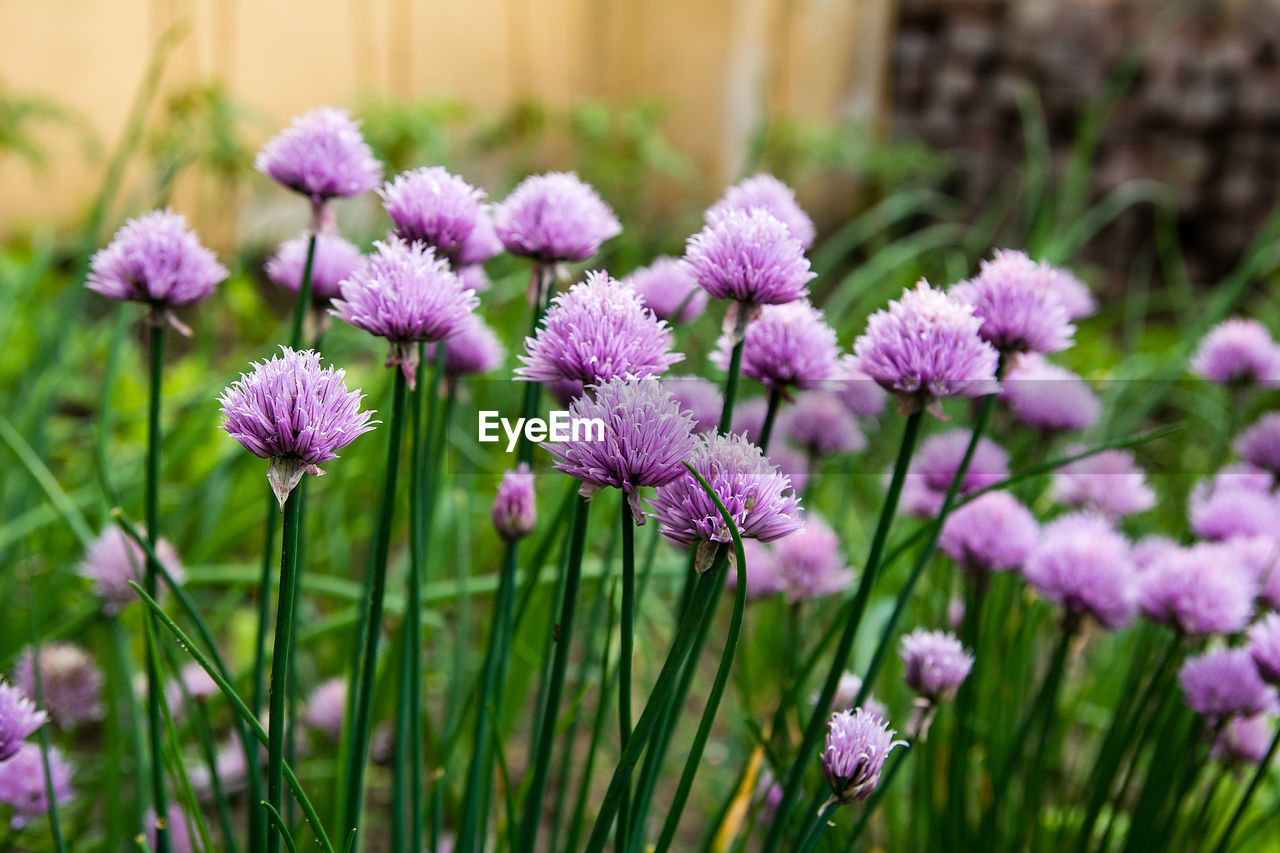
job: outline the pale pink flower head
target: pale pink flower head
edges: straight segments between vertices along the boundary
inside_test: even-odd
[[[689,274],[685,266],[679,260],[665,256],[657,258],[651,265],[635,270],[623,280],[639,294],[645,306],[651,310],[658,319],[684,325],[693,322],[704,312],[708,299],[707,294]]]
[[[813,244],[816,234],[814,223],[799,205],[792,189],[774,176],[761,173],[745,179],[727,189],[723,197],[705,212],[706,223],[715,224],[730,211],[748,211],[754,208],[764,209],[785,225],[793,238],[799,241],[803,249],[808,250]]]
[[[514,542],[528,535],[533,529],[537,521],[535,484],[533,475],[527,463],[521,463],[517,468],[508,470],[504,474],[497,491],[491,512],[492,521],[500,536],[507,542]]]
[[[699,433],[717,430],[723,406],[723,399],[720,389],[708,379],[694,376],[668,376],[663,379],[663,385],[677,400],[683,410],[691,414],[695,423],[694,431]]]
[[[743,539],[743,548],[746,561],[745,571],[747,588],[746,593],[748,601],[770,598],[783,592],[785,587],[784,581],[778,571],[778,565],[772,548],[754,539]],[[731,570],[726,577],[726,587],[731,590],[736,588],[743,567],[738,565],[734,556]]]
[[[1091,615],[1104,626],[1114,629],[1122,627],[1131,619],[1136,607],[1136,571],[1131,560],[1129,543],[1101,516],[1084,513],[1062,516],[1044,527],[1040,542],[1023,567],[1024,578],[1046,599],[1061,606],[1073,617]]]
[[[747,210],[729,210],[687,240],[684,262],[691,277],[713,298],[730,300],[750,306],[790,303],[808,294],[807,284],[815,277],[800,241],[795,238],[785,224],[767,211],[758,207]]]
[[[1029,426],[1049,431],[1075,431],[1084,429],[1096,423],[1101,411],[1101,403],[1086,382],[1071,371],[1050,362],[1037,353],[1026,353],[1019,356],[1002,381],[1002,396],[1018,419]]]
[[[841,592],[849,588],[853,579],[853,572],[841,554],[839,538],[829,525],[817,515],[810,513],[801,529],[775,541],[772,545],[773,571],[791,604],[814,599]]]
[[[741,364],[742,375],[783,391],[812,388],[836,376],[840,353],[835,332],[826,321],[825,316],[804,298],[784,304],[763,306],[757,318],[748,324],[744,337]],[[713,362],[722,369],[728,369],[734,344],[731,334],[726,333],[720,338],[717,349],[711,356]]]
[[[1272,412],[1264,416],[1238,436],[1235,443],[1235,450],[1245,460],[1256,467],[1268,471],[1275,477],[1280,477],[1280,412]]]
[[[912,458],[905,480],[901,500],[902,510],[919,517],[934,517],[940,512],[945,496],[958,472],[972,437],[971,430],[956,429],[927,438]],[[1008,453],[993,441],[984,437],[979,440],[958,492],[961,496],[995,484],[1009,477]]]
[[[71,778],[72,768],[58,748],[50,746],[48,752],[49,775],[45,774],[45,759],[41,746],[35,743],[28,742],[21,745],[17,752],[0,765],[0,802],[10,807],[13,811],[12,826],[19,829],[44,816],[49,810],[48,788],[52,787],[55,800],[64,805],[72,796]]]
[[[191,853],[195,850],[193,846],[187,817],[180,803],[174,802],[168,805],[166,825],[172,853]],[[156,813],[154,807],[147,809],[145,817],[145,830],[150,850],[156,850]]]
[[[1276,720],[1274,715],[1265,712],[1251,716],[1239,717],[1232,717],[1223,728],[1211,750],[1211,757],[1219,759],[1231,764],[1257,765],[1265,759],[1275,732]]]
[[[1156,504],[1155,494],[1147,484],[1145,475],[1130,452],[1117,449],[1108,449],[1060,467],[1053,475],[1052,495],[1065,506],[1098,512],[1110,518],[1119,518],[1145,511]],[[1084,451],[1084,446],[1075,445],[1065,450],[1069,456]]]
[[[456,263],[477,225],[484,193],[442,167],[433,165],[404,172],[378,190],[385,210],[395,226],[396,233],[407,242],[419,241],[433,248],[437,254]]]
[[[39,729],[48,719],[47,713],[37,709],[32,699],[18,687],[7,683],[0,679],[0,765],[13,756],[19,749],[25,739]]]
[[[866,448],[866,439],[852,413],[834,394],[824,390],[802,392],[779,414],[777,428],[782,437],[815,458],[821,458],[837,454],[856,453]]]
[[[93,591],[102,600],[106,614],[114,614],[139,599],[130,582],[141,582],[146,563],[145,552],[141,546],[116,525],[106,529],[90,546],[80,566],[80,574],[93,582]],[[177,583],[181,583],[185,575],[175,549],[169,541],[162,537],[156,544],[154,549],[161,564]]]
[[[164,687],[164,697],[171,713],[175,718],[183,716],[186,711],[186,696],[198,705],[207,703],[221,693],[217,684],[205,669],[197,663],[192,662],[184,665],[179,672],[177,679],[170,680]]]
[[[526,177],[492,212],[494,230],[510,254],[532,258],[542,263],[581,262],[597,254],[603,242],[619,234],[622,229],[613,212],[592,187],[580,180],[576,174],[554,172]]]
[[[342,677],[335,677],[324,681],[315,688],[308,698],[302,717],[304,724],[321,733],[336,743],[341,738],[347,699],[347,680]]]
[[[356,246],[334,232],[322,231],[316,235],[316,244],[312,267],[312,300],[323,305],[339,297],[341,282],[350,277],[364,261],[364,256]],[[268,278],[276,284],[295,293],[299,292],[304,275],[310,236],[305,234],[281,244],[276,253],[267,263],[265,269]]]
[[[316,207],[333,198],[359,195],[374,189],[382,176],[382,167],[362,137],[358,121],[352,119],[348,110],[320,106],[294,119],[291,125],[266,143],[255,159],[255,169],[286,187],[307,196]]]
[[[1205,335],[1191,361],[1190,368],[1192,372],[1212,382],[1224,385],[1256,384],[1262,387],[1273,387],[1280,382],[1280,347],[1261,323],[1253,319],[1231,318],[1214,327]]]
[[[827,384],[851,413],[860,418],[875,418],[882,412],[887,395],[884,389],[861,369],[860,363],[855,355],[846,352],[840,359],[837,365],[835,378]]]
[[[983,320],[980,331],[982,337],[1003,353],[1025,352],[1046,353],[1060,351],[1071,346],[1074,327],[1070,322],[1067,310],[1049,279],[1049,265],[1034,262],[1025,253],[998,249],[991,261],[982,261],[978,276],[953,286],[951,293],[960,301],[971,306],[975,315]]]
[[[1177,675],[1187,705],[1198,714],[1218,721],[1238,715],[1252,715],[1271,709],[1275,701],[1275,693],[1261,678],[1248,648],[1217,648],[1187,660]]]
[[[896,731],[889,728],[887,721],[859,708],[852,712],[842,711],[834,713],[829,720],[825,747],[822,754],[823,770],[837,801],[845,804],[868,798],[877,785],[886,759],[895,747],[907,745],[905,741],[895,740]]]
[[[981,495],[955,510],[946,518],[939,544],[948,555],[973,575],[1020,569],[1035,548],[1039,537],[1039,526],[1031,512],[1008,492],[995,491]]]
[[[1046,278],[1048,287],[1054,292],[1066,310],[1069,319],[1076,320],[1092,315],[1097,309],[1096,299],[1088,286],[1068,270],[1050,266]]]
[[[1165,624],[1188,636],[1199,636],[1216,633],[1233,634],[1243,630],[1253,614],[1257,585],[1249,569],[1237,561],[1235,547],[1225,544],[1204,543],[1192,547],[1170,552],[1138,574],[1138,603],[1143,614],[1152,621]]]
[[[30,647],[26,648],[18,660],[13,675],[13,684],[34,701],[38,695],[53,724],[62,729],[70,729],[80,724],[98,721],[103,715],[102,693],[104,684],[103,674],[87,650],[80,646],[67,642],[54,642],[39,646],[39,663],[40,691],[37,691],[35,657]]]
[[[971,671],[974,659],[955,635],[946,632],[917,629],[901,637],[900,650],[905,669],[904,678],[907,686],[933,704],[949,702]]]
[[[1269,684],[1280,685],[1280,614],[1270,612],[1248,630],[1248,650],[1261,677]]]
[[[1210,540],[1226,540],[1241,537],[1275,536],[1280,529],[1280,497],[1271,491],[1269,475],[1264,477],[1255,476],[1237,466],[1218,472],[1211,480],[1196,483],[1188,499],[1189,528],[1198,536]]]
[[[476,313],[470,313],[445,341],[444,372],[451,379],[472,375],[488,373],[499,367],[505,358],[506,352],[493,330]],[[425,346],[425,356],[429,362],[435,361],[437,342]]]
[[[504,247],[494,228],[491,207],[482,206],[476,218],[475,225],[470,234],[463,242],[453,261],[459,269],[460,275],[466,267],[477,267],[501,253]]]

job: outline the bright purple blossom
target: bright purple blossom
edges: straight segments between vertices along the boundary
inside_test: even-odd
[[[1163,561],[1174,557],[1181,551],[1181,547],[1173,540],[1163,535],[1153,534],[1144,537],[1133,544],[1131,556],[1136,568],[1141,572],[1157,566]]]
[[[691,276],[712,298],[733,300],[750,306],[787,303],[808,295],[807,284],[815,277],[801,243],[793,237],[785,224],[764,209],[754,208],[747,211],[729,210],[687,241],[684,263]]]
[[[526,177],[492,212],[495,232],[509,253],[547,263],[584,261],[597,253],[602,243],[620,233],[622,228],[612,211],[595,190],[571,173],[548,173]]]
[[[658,258],[649,266],[636,269],[622,281],[634,288],[644,303],[659,319],[684,325],[693,322],[704,312],[708,299],[707,294],[689,274],[685,266],[679,260],[665,256]]]
[[[718,387],[708,379],[694,376],[667,376],[662,381],[664,386],[677,400],[683,410],[691,414],[695,423],[695,432],[713,431],[717,429],[723,406],[723,397]]]
[[[1136,571],[1131,560],[1129,543],[1103,517],[1082,513],[1060,517],[1044,527],[1040,542],[1023,567],[1024,576],[1044,598],[1061,606],[1074,616],[1091,615],[1105,626],[1113,629],[1121,627],[1132,617],[1136,604]]]
[[[437,254],[455,261],[473,232],[480,214],[484,193],[442,167],[433,165],[404,172],[378,190],[385,210],[395,226],[396,233],[407,242],[419,241],[434,249]]]
[[[705,478],[727,509],[742,537],[768,542],[785,536],[799,529],[803,524],[799,502],[791,490],[791,481],[766,458],[759,448],[742,436],[701,435],[695,437],[693,450],[686,458],[696,471]],[[730,533],[714,503],[691,474],[685,473],[658,489],[650,503],[654,511],[651,515],[660,522],[663,534],[672,541],[685,545],[697,542],[731,542]]]
[[[1280,614],[1269,613],[1248,630],[1248,649],[1260,675],[1264,681],[1274,685],[1280,685]]]
[[[37,691],[35,661],[31,647],[26,648],[15,665],[12,682],[23,693],[34,700],[38,696],[53,723],[63,730],[101,719],[104,709],[102,704],[103,678],[102,672],[84,648],[67,642],[54,642],[39,646],[39,670],[41,691]]]
[[[951,294],[961,302],[972,307],[974,314],[982,320],[980,336],[1003,353],[1025,352],[1044,353],[1060,351],[1071,346],[1074,327],[1069,321],[1068,312],[1050,282],[1048,265],[1034,262],[1023,252],[996,250],[992,261],[982,261],[978,275],[951,288]]]
[[[1255,384],[1265,387],[1273,387],[1280,382],[1280,348],[1265,327],[1255,319],[1231,318],[1219,324],[1205,335],[1191,361],[1190,368],[1193,373],[1206,379],[1224,385]]]
[[[820,390],[801,393],[791,405],[782,410],[778,418],[778,432],[789,442],[816,458],[839,454],[858,452],[866,448],[866,439],[853,415],[833,393]]]
[[[1189,636],[1198,636],[1217,633],[1234,634],[1244,629],[1253,613],[1257,584],[1246,568],[1234,561],[1234,550],[1231,546],[1207,543],[1169,553],[1138,575],[1138,604],[1143,614],[1154,622],[1166,624]]]
[[[763,306],[758,317],[746,327],[741,364],[741,375],[761,382],[768,387],[782,390],[811,388],[836,376],[839,351],[835,332],[826,321],[824,315],[806,300],[801,299],[785,304]],[[734,342],[730,334],[720,337],[717,351],[712,354],[711,360],[724,371],[728,369]]]
[[[747,212],[754,208],[759,208],[769,213],[785,225],[792,237],[800,243],[803,249],[808,250],[812,245],[816,236],[816,230],[812,221],[797,202],[794,191],[784,183],[772,175],[761,173],[745,179],[727,189],[723,197],[705,212],[706,223],[714,224],[721,220],[730,211]]]
[[[838,801],[845,804],[867,798],[878,784],[885,761],[895,747],[907,745],[905,741],[895,740],[896,731],[889,729],[887,722],[859,707],[854,712],[842,711],[834,713],[829,721],[825,747],[822,756],[824,773]]]
[[[49,808],[43,751],[40,745],[28,742],[21,745],[17,752],[3,763],[3,770],[0,774],[0,802],[13,809],[12,826],[20,828],[46,814]],[[56,802],[64,803],[72,797],[71,781],[72,769],[57,747],[50,746],[48,752],[49,774]]]
[[[550,382],[562,379],[576,379],[589,385],[625,377],[644,379],[659,376],[684,355],[671,351],[672,337],[669,327],[644,306],[638,294],[633,289],[614,280],[602,272],[587,272],[586,279],[555,298],[535,336],[525,340],[527,355],[519,356],[524,365],[516,371],[516,377],[527,381]]]
[[[444,372],[450,378],[487,373],[501,366],[506,354],[505,350],[494,332],[477,314],[471,313],[464,318],[455,332],[445,340]],[[437,344],[433,343],[425,347],[426,357],[430,363],[434,361]]]
[[[932,407],[940,396],[981,396],[999,391],[995,373],[998,360],[997,351],[978,335],[983,321],[973,313],[973,309],[921,280],[914,289],[908,288],[899,300],[891,301],[887,310],[880,309],[868,319],[866,331],[855,341],[854,350],[861,370],[899,398],[899,411],[908,413]]]
[[[1155,505],[1155,495],[1147,484],[1144,472],[1136,463],[1132,453],[1123,450],[1109,449],[1062,466],[1053,474],[1052,493],[1056,500],[1069,507],[1093,510],[1111,518],[1123,517],[1145,511]],[[1067,449],[1069,456],[1085,451],[1083,446],[1075,445]]]
[[[912,459],[905,479],[901,500],[902,510],[920,517],[932,517],[940,512],[945,496],[961,465],[973,434],[968,429],[958,429],[926,438]],[[958,494],[963,495],[1002,481],[1009,476],[1008,455],[1006,451],[990,439],[983,437],[978,441]]]
[[[844,354],[837,364],[835,378],[826,385],[838,396],[841,401],[855,416],[863,418],[873,418],[878,416],[883,409],[887,395],[884,389],[861,369],[859,360],[852,354]]]
[[[255,158],[255,169],[286,187],[307,196],[316,207],[331,198],[355,196],[372,190],[382,178],[382,168],[361,135],[358,121],[351,119],[349,111],[321,106],[294,119],[292,124],[267,142]]]
[[[535,484],[533,475],[527,463],[521,463],[517,468],[505,471],[497,491],[491,512],[492,521],[500,536],[507,542],[514,542],[528,535],[533,529],[537,521]]]
[[[1267,712],[1245,717],[1233,717],[1225,725],[1211,749],[1211,756],[1232,763],[1241,763],[1253,765],[1261,763],[1266,756],[1275,731],[1276,718]]]
[[[970,672],[975,660],[955,635],[939,631],[917,629],[901,637],[900,651],[905,669],[904,679],[908,687],[934,704],[940,704],[951,700]]]
[[[1240,715],[1252,715],[1270,709],[1274,701],[1274,693],[1262,680],[1247,648],[1218,648],[1187,660],[1179,671],[1178,678],[1187,705],[1199,715],[1219,719]]]
[[[320,367],[320,357],[315,351],[298,351],[281,346],[282,355],[253,365],[251,371],[225,389],[219,400],[223,417],[222,428],[250,452],[270,461],[267,478],[281,505],[305,474],[322,475],[318,465],[338,457],[337,452],[374,427],[371,410],[360,410],[363,393],[347,390],[344,370]]]
[[[840,553],[839,538],[826,522],[814,514],[809,514],[802,529],[776,540],[772,545],[773,571],[783,592],[792,604],[831,595],[848,589],[853,579],[853,573]]]
[[[324,231],[316,235],[316,245],[312,268],[312,300],[317,303],[326,303],[340,296],[340,284],[354,273],[364,261],[364,256],[356,246],[335,233]],[[276,253],[267,263],[265,269],[268,278],[276,284],[295,293],[299,291],[304,274],[310,236],[305,234],[280,244]]]
[[[347,700],[347,680],[341,676],[322,681],[309,695],[302,716],[303,721],[307,726],[320,732],[330,739],[336,742],[341,739]]]
[[[139,599],[129,581],[141,582],[147,558],[142,547],[117,526],[105,530],[90,546],[80,567],[81,575],[93,581],[93,592],[103,601],[105,613],[113,614]],[[181,583],[186,575],[171,542],[162,537],[156,544],[154,550],[162,565],[177,583]]]
[[[33,701],[19,687],[6,683],[0,678],[0,763],[4,762],[17,752],[25,739],[37,730],[49,719],[47,713],[37,709]]]
[[[1101,403],[1086,382],[1073,372],[1050,362],[1037,353],[1025,353],[1018,357],[1002,381],[1002,397],[1019,420],[1028,425],[1042,430],[1063,431],[1082,430],[1096,423],[1101,411]]]
[[[1272,412],[1261,417],[1256,423],[1239,435],[1235,442],[1235,451],[1245,460],[1255,466],[1270,472],[1273,476],[1280,477],[1280,412]]]
[[[1008,492],[995,491],[980,496],[949,514],[944,525],[939,544],[950,557],[974,575],[1020,569],[1035,548],[1039,537],[1039,526],[1031,512]]]

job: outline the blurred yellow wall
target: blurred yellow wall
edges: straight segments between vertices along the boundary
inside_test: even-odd
[[[655,96],[671,105],[665,129],[674,144],[694,158],[700,180],[712,188],[734,179],[761,112],[834,119],[880,117],[885,101],[892,0],[0,0],[0,83],[11,94],[39,94],[67,105],[85,118],[108,150],[88,164],[73,134],[54,128],[41,133],[52,158],[44,173],[11,156],[0,161],[0,233],[41,223],[61,224],[82,210],[101,180],[106,155],[119,138],[155,42],[175,23],[186,32],[166,64],[161,93],[214,77],[224,82],[236,98],[280,122],[316,104],[354,105],[357,94],[377,89],[398,97],[451,96],[497,111],[516,98],[535,97],[556,108],[599,96],[620,102]]]

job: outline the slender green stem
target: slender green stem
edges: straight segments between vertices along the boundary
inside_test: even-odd
[[[850,835],[851,842],[859,838],[869,823],[879,805],[886,795],[894,779],[909,755],[909,751],[903,750],[897,750],[887,761],[887,765],[875,789],[868,800],[862,814]],[[920,741],[913,739],[913,747]]]
[[[562,691],[568,665],[573,623],[576,609],[590,505],[589,499],[580,497],[578,503],[573,524],[573,534],[565,576],[565,583],[557,622],[553,629],[555,648],[548,689],[538,725],[535,759],[532,768],[532,780],[523,809],[520,832],[520,850],[533,851],[540,823],[545,784],[549,770]]]
[[[622,579],[619,676],[618,687],[618,715],[621,751],[625,749],[631,733],[632,722],[631,711],[632,670],[634,650],[635,607],[636,589],[634,530],[635,526],[628,501],[625,494],[620,502],[620,521],[622,541]],[[617,835],[619,853],[627,853],[630,828],[629,790],[625,789],[619,811]]]
[[[782,399],[781,390],[776,385],[771,388],[769,393],[765,419],[764,419],[758,444],[762,450],[767,451],[770,444],[771,437]]]
[[[129,652],[128,638],[118,616],[114,615],[110,618],[108,627],[112,642],[114,673],[118,683],[113,684],[115,712],[115,718],[118,724],[113,736],[127,738],[133,763],[131,795],[121,808],[127,809],[132,835],[140,830],[143,824],[143,815],[140,773],[145,764],[143,740],[139,725],[133,679],[134,670]],[[117,796],[123,797],[125,790],[122,777],[115,780]]]
[[[50,832],[56,853],[66,853],[66,846],[62,830],[56,793],[49,756],[50,751],[49,726],[43,725],[38,728],[37,737],[40,745],[43,775],[43,787],[47,805],[47,813]],[[31,649],[32,671],[35,694],[31,697],[37,707],[44,707],[45,703],[39,638],[37,628],[39,618],[37,613],[38,605],[32,581],[29,575],[27,587],[32,593],[28,606],[28,626]]]
[[[224,840],[224,848],[230,853],[235,853],[237,846],[235,842],[234,830],[227,797],[218,774],[216,749],[212,734],[213,730],[204,703],[192,701],[188,693],[186,697],[189,705],[194,705],[195,728],[203,757],[210,774],[210,784],[217,808],[220,826]]]
[[[718,433],[727,434],[730,429],[738,384],[744,345],[744,338],[739,335],[732,351],[727,375],[721,416],[718,427]],[[745,322],[741,325],[745,326]]]
[[[405,418],[406,382],[402,371],[395,368],[392,411],[390,422],[384,484],[366,586],[347,714],[344,803],[343,817],[339,837],[344,845],[351,834],[359,829],[364,797],[363,781],[370,729],[370,717],[386,582],[388,555]]]
[[[602,686],[592,729],[591,742],[582,771],[574,807],[570,820],[569,834],[564,847],[559,849],[570,851],[579,849],[587,801],[591,786],[595,760],[600,750],[596,747],[601,741],[606,721],[608,704],[606,700],[613,680],[618,679],[618,670],[609,671],[609,665],[612,637],[612,601],[608,612],[610,617],[600,658],[600,682]]]
[[[291,640],[297,576],[296,551],[298,541],[299,493],[296,487],[286,499],[283,511],[282,543],[277,613],[272,656],[271,686],[269,692],[267,802],[278,814],[282,806],[284,789],[283,766],[286,728],[285,721],[288,675],[289,649]],[[281,841],[281,833],[268,833],[267,846],[268,853],[279,853]]]
[[[948,763],[949,774],[947,814],[948,842],[953,849],[961,849],[965,844],[964,837],[967,826],[967,792],[968,758],[972,732],[972,719],[977,696],[977,666],[983,658],[978,646],[982,608],[985,597],[985,577],[973,577],[968,579],[965,610],[962,628],[962,641],[974,656],[974,665],[965,681],[961,686],[955,700],[955,731],[951,744],[951,753]]]
[[[280,505],[269,485],[266,490],[265,532],[260,571],[257,605],[257,630],[255,638],[253,669],[250,706],[256,714],[261,712],[264,701],[266,674],[266,649],[270,615],[270,598],[268,592],[271,587],[271,573],[274,566],[275,532],[278,525],[274,522]],[[257,812],[261,821],[261,811],[250,808],[250,814]]]
[[[795,849],[799,853],[811,853],[817,846],[823,831],[828,824],[831,815],[839,804],[833,800],[816,811],[814,819],[808,829]]]
[[[313,226],[310,230],[307,253],[297,298],[290,340],[292,348],[298,349],[303,345],[305,317],[312,301],[312,273],[317,244],[317,228]]]
[[[827,678],[783,785],[783,794],[762,849],[766,853],[774,853],[786,830],[791,809],[799,794],[805,770],[809,763],[818,753],[817,747],[826,722],[825,710],[831,705],[876,580],[888,535],[901,493],[907,471],[921,428],[923,412],[915,412],[907,418],[890,484],[871,544],[869,553],[858,589],[848,608],[848,613],[843,615],[845,628],[838,642]]]
[[[159,540],[159,489],[162,434],[160,418],[164,351],[164,327],[159,316],[152,316],[150,328],[150,379],[146,476],[145,513],[148,540],[153,550]],[[147,640],[147,710],[152,803],[156,813],[161,818],[168,813],[162,754],[161,707],[163,687],[149,636]],[[154,597],[157,593],[157,563],[153,555],[146,560],[145,585],[147,592]],[[161,823],[156,832],[156,853],[170,853],[171,843],[168,831]]]
[[[1028,720],[1031,725],[1038,719],[1040,728],[1031,771],[1022,808],[1020,836],[1030,827],[1037,827],[1043,789],[1045,769],[1050,762],[1048,751],[1050,735],[1053,727],[1056,706],[1071,640],[1075,633],[1075,619],[1068,617],[1053,655],[1048,673]],[[1022,755],[1025,735],[1015,740],[1014,756]]]
[[[1273,758],[1280,747],[1280,729],[1278,729],[1269,746],[1264,758],[1256,767],[1248,785],[1240,801],[1233,812],[1231,819],[1214,849],[1215,853],[1225,853],[1230,847],[1231,840],[1248,809],[1251,802],[1262,782],[1269,772]]]

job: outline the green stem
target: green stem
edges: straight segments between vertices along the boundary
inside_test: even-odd
[[[825,710],[830,707],[877,577],[880,563],[910,462],[921,428],[923,412],[915,412],[907,418],[889,488],[880,515],[860,583],[845,618],[845,628],[838,642],[828,675],[795,757],[790,766],[783,787],[783,794],[762,849],[763,853],[774,853],[787,827],[790,811],[799,793],[805,770],[818,751],[817,746],[823,734],[827,717]]]
[[[859,838],[869,823],[877,808],[886,795],[899,770],[905,762],[909,752],[904,750],[897,750],[888,760],[888,766],[883,772],[880,780],[867,802],[862,814],[850,835],[851,842]],[[913,747],[920,741],[913,739]]]
[[[618,687],[618,715],[620,738],[620,749],[625,750],[630,737],[632,725],[631,710],[632,670],[634,650],[635,590],[634,521],[627,497],[623,495],[620,505],[620,519],[622,542],[622,579],[619,676]],[[618,853],[627,853],[630,834],[629,786],[624,791],[619,811],[617,835],[618,843]]]
[[[269,694],[267,802],[278,814],[282,808],[284,791],[283,768],[286,729],[285,720],[285,709],[287,694],[289,650],[291,640],[297,576],[296,551],[298,541],[299,493],[296,487],[287,497],[283,511],[282,545],[280,568],[280,584],[272,658],[271,683]],[[267,846],[268,853],[279,853],[281,842],[281,832],[268,833]]]
[[[133,683],[134,670],[129,652],[128,639],[117,614],[110,617],[108,630],[111,636],[113,655],[113,673],[118,683],[112,685],[114,693],[115,719],[118,725],[113,733],[115,737],[127,738],[133,763],[131,795],[122,807],[128,810],[132,835],[143,827],[143,810],[141,804],[141,783],[138,775],[145,764],[142,735],[138,725],[139,720]],[[116,777],[116,796],[123,798],[125,789],[122,778]]]
[[[795,849],[799,853],[811,853],[817,846],[823,831],[828,824],[830,816],[839,804],[833,800],[816,811],[815,818]]]
[[[782,399],[781,390],[776,385],[771,388],[769,393],[766,414],[762,427],[758,444],[762,451],[767,451]]]
[[[576,608],[590,504],[589,499],[580,497],[578,503],[573,524],[573,534],[565,576],[565,583],[557,622],[553,629],[555,648],[548,689],[538,725],[535,757],[532,769],[532,780],[523,809],[520,832],[520,850],[533,851],[540,823],[546,779],[549,772],[552,750],[565,676],[567,670],[573,623]]]
[[[234,830],[227,798],[217,771],[217,759],[212,728],[207,711],[202,702],[194,702],[188,694],[186,698],[189,705],[194,705],[195,728],[203,757],[209,770],[211,787],[216,803],[220,825],[224,840],[224,848],[230,853],[235,853],[237,848],[234,838]]]
[[[592,729],[591,742],[582,771],[574,807],[570,822],[569,834],[563,849],[569,851],[578,850],[583,825],[587,799],[590,791],[595,760],[599,752],[597,746],[601,741],[607,716],[607,697],[612,681],[618,677],[617,669],[610,672],[609,665],[612,637],[612,603],[610,603],[610,618],[600,659],[600,682],[604,687],[601,692]]]
[[[1067,616],[1043,686],[1021,735],[1016,739],[1013,754],[1015,758],[1021,756],[1026,737],[1035,721],[1039,720],[1040,729],[1031,772],[1022,809],[1020,836],[1030,828],[1038,827],[1038,817],[1042,798],[1045,770],[1050,761],[1048,754],[1049,739],[1053,725],[1057,701],[1071,640],[1075,633],[1075,618]]]
[[[363,804],[363,781],[370,729],[370,716],[386,583],[389,543],[393,518],[401,447],[403,438],[406,383],[403,372],[397,368],[394,372],[394,387],[384,484],[366,586],[347,713],[344,803],[343,819],[338,837],[340,844],[346,846],[350,836],[358,830]]]
[[[738,384],[745,339],[745,331],[747,323],[748,311],[740,305],[735,305],[733,309],[739,311],[735,326],[735,343],[732,350],[727,375],[721,416],[718,427],[718,433],[727,434],[730,429]]]
[[[317,227],[311,227],[309,235],[307,253],[302,277],[297,298],[291,336],[291,347],[296,350],[303,346],[305,317],[312,300],[312,280],[313,266],[317,244]]]
[[[962,631],[962,642],[974,656],[974,665],[958,692],[955,703],[955,729],[948,765],[949,773],[947,815],[949,843],[953,849],[963,848],[967,822],[967,806],[966,802],[969,748],[972,736],[972,719],[977,693],[977,666],[983,658],[978,647],[982,607],[985,597],[985,577],[969,577]]]
[[[150,379],[146,476],[145,513],[148,540],[154,550],[159,540],[159,518],[158,501],[162,436],[160,420],[164,350],[164,328],[160,316],[152,316],[150,328]],[[147,638],[147,711],[152,803],[159,820],[167,814],[167,802],[162,755],[161,706],[163,688],[149,631]],[[153,555],[146,560],[145,585],[148,594],[154,597],[157,593],[157,565]],[[170,853],[171,843],[168,831],[161,820],[156,833],[156,853]]]
[[[1239,825],[1247,811],[1249,805],[1270,768],[1272,760],[1280,746],[1280,729],[1278,729],[1270,744],[1265,756],[1255,769],[1249,784],[1241,800],[1233,812],[1231,819],[1218,843],[1214,849],[1215,853],[1226,853],[1230,846],[1230,842]]]

